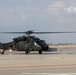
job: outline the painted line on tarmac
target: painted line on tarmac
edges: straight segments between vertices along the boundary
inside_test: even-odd
[[[22,69],[41,69],[42,68],[47,69],[51,69],[64,68],[68,68],[72,67],[70,68],[76,67],[76,66],[56,66],[44,67],[46,66],[40,67],[37,66],[33,67],[34,66],[28,67],[21,66],[19,67],[10,67],[6,68],[8,67],[0,68],[0,70],[15,70],[19,69],[17,70]]]
[[[70,73],[64,74],[52,73],[21,73],[21,75],[76,75],[76,73]]]
[[[21,73],[21,75],[69,75],[67,74],[62,74],[50,73]]]

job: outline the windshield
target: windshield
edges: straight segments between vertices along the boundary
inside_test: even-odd
[[[43,40],[37,40],[36,42],[41,45],[45,45],[47,43]]]

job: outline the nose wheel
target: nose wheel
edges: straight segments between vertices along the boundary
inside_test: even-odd
[[[39,54],[42,54],[42,50],[39,50]]]

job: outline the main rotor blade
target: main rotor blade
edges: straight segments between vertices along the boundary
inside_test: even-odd
[[[0,32],[0,33],[5,34],[27,34],[24,32]]]
[[[34,32],[34,34],[51,34],[62,33],[76,33],[76,32]]]
[[[76,33],[76,32],[35,32],[31,31],[27,31],[25,32],[0,32],[2,34],[53,34],[66,33]]]

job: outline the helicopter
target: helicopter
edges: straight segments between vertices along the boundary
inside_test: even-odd
[[[43,40],[35,36],[30,35],[33,34],[54,34],[59,33],[57,34],[62,33],[76,33],[76,32],[35,32],[31,30],[24,32],[0,32],[0,33],[5,34],[26,34],[26,36],[20,36],[16,38],[15,39],[14,37],[12,42],[4,43],[0,43],[0,49],[3,49],[2,53],[1,50],[0,53],[3,54],[4,54],[5,51],[11,49],[17,51],[25,51],[25,54],[28,54],[32,51],[38,51],[39,54],[42,54],[42,51],[48,51],[49,47],[45,40]]]

